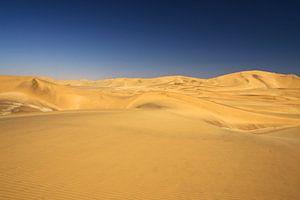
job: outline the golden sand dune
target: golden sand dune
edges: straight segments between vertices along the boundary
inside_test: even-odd
[[[300,77],[293,75],[287,75],[258,71],[246,71],[208,79],[174,76],[147,79],[131,78],[122,78],[92,81],[86,80],[55,80],[51,78],[7,76],[0,77],[0,158],[0,199],[143,199],[147,200],[182,199],[300,199]]]
[[[59,110],[106,109],[131,109],[135,108],[146,109],[167,109],[170,111],[179,113],[188,112],[190,116],[198,117],[209,123],[219,126],[244,130],[252,130],[264,128],[273,128],[299,125],[300,103],[300,78],[294,75],[285,75],[259,71],[247,71],[222,76],[210,79],[202,79],[178,76],[163,77],[150,79],[126,78],[120,78],[107,80],[91,81],[86,80],[76,81],[58,81],[44,78],[28,77],[1,77],[0,99],[1,113],[3,115],[22,112],[43,111],[43,112]]]

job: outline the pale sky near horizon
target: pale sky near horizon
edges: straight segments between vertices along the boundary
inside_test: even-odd
[[[218,1],[210,3],[205,1],[68,1],[43,1],[33,0],[25,1],[5,0],[0,2],[0,75],[28,75],[49,76],[60,79],[96,79],[118,77],[151,77],[167,75],[180,75],[200,77],[205,78],[238,71],[249,70],[263,70],[284,73],[292,73],[300,75],[300,4],[295,1],[261,1],[245,3],[238,1]]]

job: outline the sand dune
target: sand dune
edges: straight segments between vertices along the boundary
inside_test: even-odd
[[[230,74],[210,79],[202,79],[178,76],[162,77],[149,79],[127,78],[121,78],[106,80],[90,81],[86,80],[76,81],[58,81],[49,79],[33,77],[1,77],[0,100],[1,114],[5,115],[13,113],[39,111],[55,111],[91,109],[131,109],[135,108],[144,109],[166,109],[180,113],[184,111],[196,116],[209,123],[224,127],[246,130],[251,130],[270,127],[273,128],[299,125],[300,103],[300,78],[294,75],[287,75],[258,71],[248,71]]]
[[[300,78],[295,75],[286,75],[260,71],[245,71],[208,79],[178,76],[171,76],[145,79],[137,78],[122,78],[103,80],[57,80],[39,77],[0,76],[0,159],[0,199],[145,199],[149,200],[178,199],[300,199],[300,175],[300,97]]]

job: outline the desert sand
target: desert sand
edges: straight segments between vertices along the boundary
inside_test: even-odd
[[[144,79],[140,78],[120,78],[104,80],[57,80],[45,77],[0,76],[0,199],[78,199],[149,200],[240,199],[245,200],[278,199],[300,199],[300,76],[259,71],[244,71],[208,79],[179,76],[170,76]]]

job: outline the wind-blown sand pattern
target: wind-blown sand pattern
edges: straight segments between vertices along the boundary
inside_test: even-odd
[[[0,199],[120,199],[124,200],[205,199],[300,199],[300,78],[295,75],[286,75],[260,71],[245,71],[208,79],[174,76],[147,79],[133,78],[122,78],[92,81],[86,80],[56,80],[48,78],[34,77],[0,76]]]

